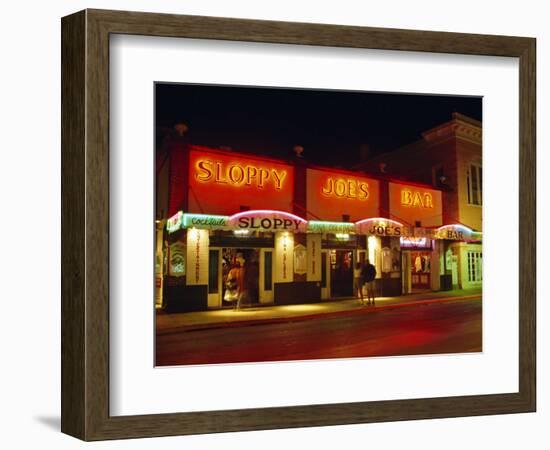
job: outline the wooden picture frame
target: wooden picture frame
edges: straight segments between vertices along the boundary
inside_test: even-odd
[[[62,432],[86,440],[129,438],[316,426],[526,412],[535,411],[536,403],[536,271],[535,84],[535,39],[528,38],[344,26],[99,10],[86,10],[62,18],[62,387]],[[513,57],[519,58],[519,122],[520,126],[519,159],[520,176],[519,209],[519,391],[514,393],[264,408],[129,416],[109,416],[109,35],[118,33],[140,35],[375,49]]]

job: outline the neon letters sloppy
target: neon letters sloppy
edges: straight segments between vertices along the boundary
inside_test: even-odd
[[[238,220],[238,227],[244,229],[251,229],[280,230],[284,230],[293,229],[298,230],[302,222],[302,221],[294,219],[271,218],[265,217],[264,218],[258,217],[240,217]]]
[[[286,170],[278,170],[274,168],[268,169],[251,165],[243,165],[235,163],[226,164],[220,161],[214,161],[206,159],[201,159],[196,162],[196,180],[203,182],[213,182],[221,184],[228,184],[236,186],[254,186],[261,189],[271,183],[276,190],[281,190],[287,174]]]

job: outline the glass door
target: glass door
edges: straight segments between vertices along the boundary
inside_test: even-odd
[[[209,250],[209,259],[208,266],[209,264],[208,281],[208,308],[217,308],[221,307],[221,293],[222,289],[221,282],[221,249],[215,249],[213,248]]]
[[[261,249],[260,254],[260,269],[259,292],[260,296],[259,301],[261,303],[273,303],[274,299],[273,272],[273,249]]]
[[[331,282],[331,297],[349,297],[353,296],[353,252],[349,250],[330,250]]]

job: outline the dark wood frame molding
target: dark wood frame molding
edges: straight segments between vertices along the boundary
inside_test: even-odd
[[[253,430],[511,413],[536,411],[536,277],[535,80],[536,39],[532,38],[344,26],[99,10],[86,10],[62,18],[62,374],[62,431],[84,440],[95,440]],[[520,249],[519,272],[519,392],[501,394],[266,408],[114,417],[109,415],[109,60],[109,34],[126,34],[276,43],[515,57],[519,58],[520,99],[519,104],[520,129],[519,150],[520,172],[519,231]]]

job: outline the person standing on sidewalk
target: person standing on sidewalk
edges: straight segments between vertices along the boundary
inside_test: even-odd
[[[375,303],[375,294],[374,289],[376,274],[376,269],[374,265],[370,263],[369,259],[367,259],[363,267],[363,275],[364,283],[366,283],[367,293],[367,305],[372,303],[373,306]]]
[[[363,291],[362,293],[364,283],[363,272],[362,266],[360,262],[357,262],[354,271],[354,291],[357,296],[360,305],[364,305]]]

